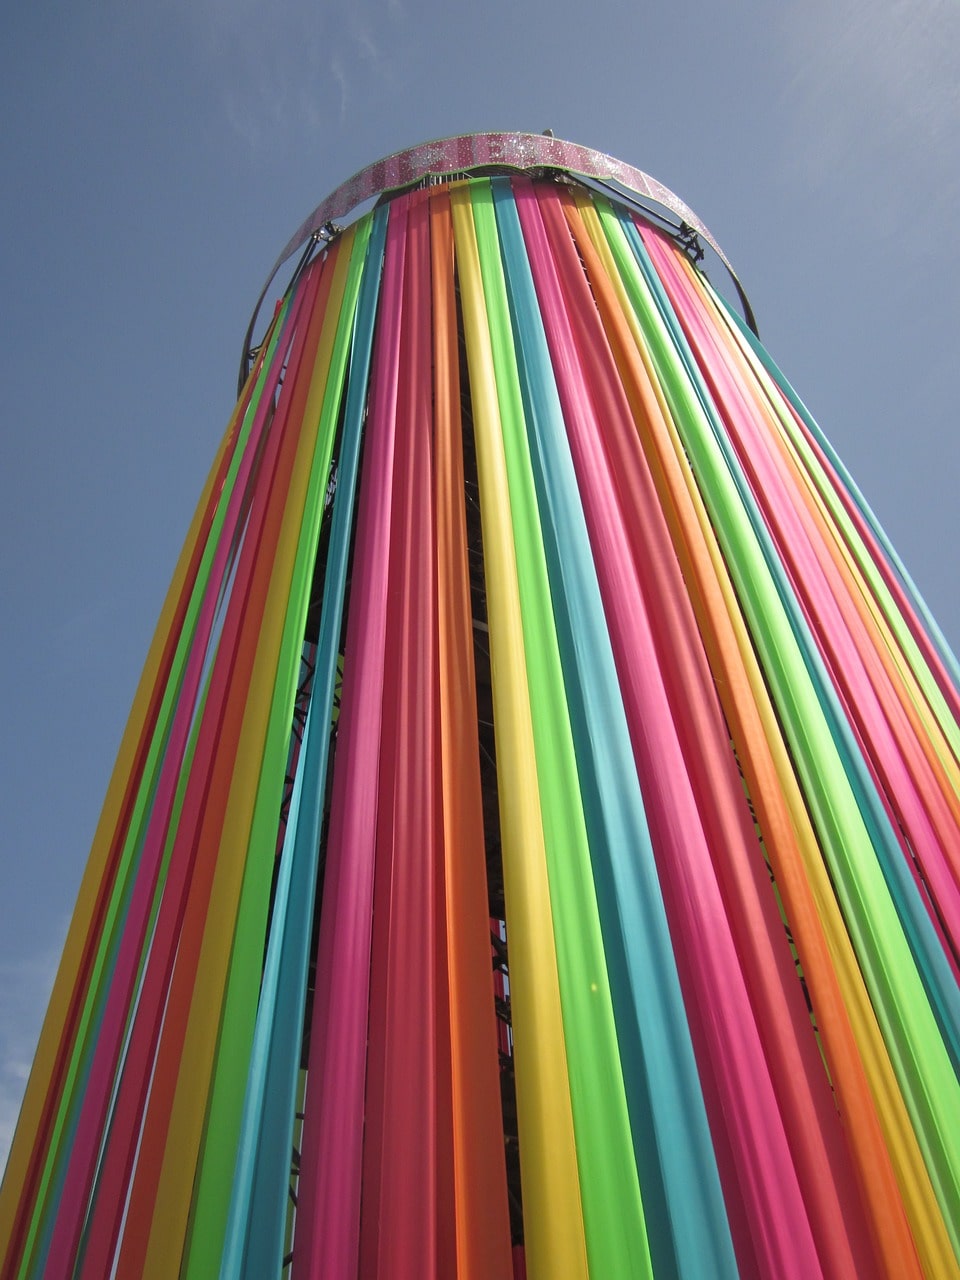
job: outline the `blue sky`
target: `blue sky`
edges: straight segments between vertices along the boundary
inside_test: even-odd
[[[543,130],[614,154],[662,180],[702,217],[733,262],[751,299],[764,341],[822,424],[879,515],[956,650],[960,645],[956,565],[960,452],[956,420],[960,271],[953,236],[960,219],[960,83],[956,75],[960,7],[955,0],[692,0],[684,5],[614,3],[357,0],[349,5],[276,0],[155,0],[148,6],[114,0],[36,1],[6,15],[0,61],[0,284],[3,301],[0,337],[0,515],[3,727],[0,778],[0,1164],[5,1155],[67,923],[130,701],[176,556],[233,399],[243,331],[267,270],[302,218],[346,176],[382,155],[429,138],[485,129]]]

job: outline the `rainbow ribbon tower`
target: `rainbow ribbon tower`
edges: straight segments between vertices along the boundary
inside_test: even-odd
[[[1,1279],[367,1280],[593,1280],[957,1276],[960,1253],[960,703],[957,666],[885,536],[833,450],[744,320],[723,301],[694,261],[710,234],[677,199],[635,169],[548,136],[488,133],[430,144],[371,166],[323,202],[280,257],[305,249],[261,343],[245,353],[243,387],[189,532],[144,670],[73,919],[0,1194]],[[344,228],[335,221],[379,191],[377,205]]]

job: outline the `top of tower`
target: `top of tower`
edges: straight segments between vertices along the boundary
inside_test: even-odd
[[[677,220],[676,229],[688,245],[699,237],[713,249],[731,276],[750,326],[756,333],[756,325],[748,299],[728,259],[704,223],[676,194],[646,173],[605,153],[555,137],[549,128],[541,133],[493,132],[466,134],[427,142],[394,153],[359,170],[327,196],[300,225],[278,256],[258,300],[245,339],[241,386],[245,375],[247,355],[260,306],[277,272],[310,238],[325,239],[336,233],[335,220],[345,218],[362,203],[374,197],[404,190],[421,182],[502,172],[564,173],[601,184],[617,199],[638,198],[659,207]]]
[[[640,196],[663,207],[696,232],[713,248],[729,270],[733,270],[707,227],[683,201],[660,182],[635,167],[599,151],[554,137],[551,129],[538,134],[502,132],[468,134],[427,142],[392,154],[358,171],[327,196],[302,223],[277,258],[271,276],[313,235],[330,222],[345,217],[362,202],[377,195],[403,189],[429,177],[444,178],[493,170],[524,172],[532,170],[564,171],[576,176],[615,183],[629,193]]]

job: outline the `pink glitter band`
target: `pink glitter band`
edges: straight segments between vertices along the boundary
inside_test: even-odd
[[[749,301],[729,260],[703,222],[677,195],[644,172],[602,152],[543,134],[495,132],[462,135],[428,142],[390,155],[358,171],[321,202],[295,232],[275,262],[255,306],[245,338],[237,393],[247,377],[253,332],[262,302],[277,272],[289,258],[326,224],[348,216],[360,203],[384,193],[401,190],[429,176],[441,178],[496,167],[525,171],[548,168],[598,180],[615,182],[626,190],[662,206],[695,231],[716,253],[733,280],[751,330],[758,332]]]
[[[343,218],[366,199],[411,185],[427,176],[441,176],[469,172],[491,166],[502,166],[522,171],[538,168],[562,169],[576,175],[616,182],[630,191],[662,205],[695,230],[710,245],[733,275],[731,265],[707,228],[688,206],[665,186],[638,169],[601,152],[542,134],[496,132],[464,135],[428,142],[393,154],[360,170],[324,199],[295,232],[276,261],[270,278],[316,231],[334,219]]]

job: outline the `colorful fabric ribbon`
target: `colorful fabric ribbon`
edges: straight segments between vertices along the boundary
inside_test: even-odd
[[[516,175],[456,179],[395,196],[320,246],[283,298],[215,460],[165,605],[108,792],[0,1192],[0,1279],[122,1277],[477,1277],[928,1277],[960,1275],[960,708],[956,664],[861,495],[772,360],[668,233],[577,183]]]

